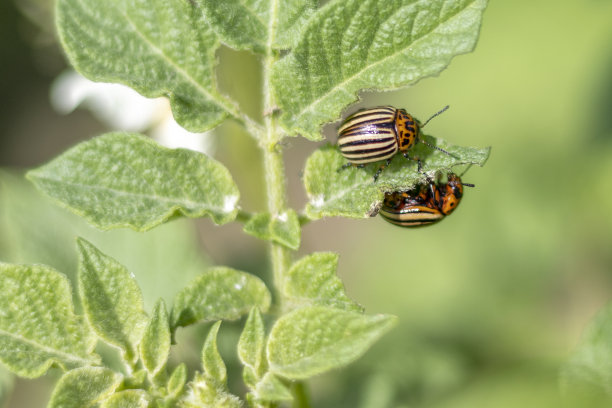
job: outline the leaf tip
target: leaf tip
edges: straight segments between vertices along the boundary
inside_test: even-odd
[[[25,173],[24,177],[31,182],[35,182],[36,177],[37,169],[31,169]]]
[[[76,242],[77,246],[79,249],[83,249],[92,248],[93,246],[90,242],[83,238],[79,236],[76,237]]]

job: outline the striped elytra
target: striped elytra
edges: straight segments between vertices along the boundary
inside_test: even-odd
[[[353,166],[362,167],[370,163],[386,160],[373,176],[375,182],[381,173],[391,162],[397,153],[401,153],[408,159],[412,160],[408,155],[408,151],[419,141],[450,156],[450,153],[419,138],[421,129],[432,119],[447,110],[448,106],[433,115],[422,125],[413,117],[404,110],[389,106],[384,106],[359,111],[347,117],[339,129],[338,145],[341,153],[348,161],[341,169]]]
[[[418,136],[419,126],[416,120],[404,110],[395,108],[391,106],[383,106],[359,111],[346,118],[339,130],[338,145],[341,153],[351,164],[362,165],[392,158],[398,152],[406,153],[414,144]]]
[[[460,177],[449,172],[446,183],[436,183],[432,180],[417,185],[410,190],[390,193],[386,194],[379,213],[387,222],[404,227],[413,227],[429,225],[438,222],[453,212],[458,205],[463,195],[463,186],[471,184],[463,184]]]

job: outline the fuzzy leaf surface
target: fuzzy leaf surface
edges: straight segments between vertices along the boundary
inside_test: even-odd
[[[301,230],[297,213],[293,210],[289,209],[281,216],[273,217],[268,213],[255,214],[244,226],[244,231],[249,234],[261,239],[275,242],[294,250],[298,249],[300,245],[301,235]]]
[[[238,356],[244,367],[243,379],[248,387],[254,388],[256,384],[264,374],[266,368],[265,351],[265,328],[261,314],[257,308],[253,308],[250,312],[238,342]]]
[[[141,338],[148,320],[144,308],[142,294],[135,280],[125,267],[112,258],[104,254],[86,240],[79,238],[77,241],[79,253],[79,292],[87,318],[96,333],[107,342],[123,350],[125,358],[132,363],[137,357],[137,345]]]
[[[222,321],[217,321],[211,328],[203,346],[201,358],[202,362],[202,366],[204,370],[204,374],[208,380],[218,388],[227,389],[227,370],[224,362],[217,348],[217,335]]]
[[[88,325],[81,316],[75,315],[71,294],[71,289],[67,278],[52,268],[40,265],[31,266],[4,264],[0,263],[0,287],[2,291],[0,298],[0,361],[14,373],[23,377],[34,378],[44,374],[51,365],[55,363],[64,369],[70,369],[99,363],[99,357],[93,353],[96,340]]]
[[[163,297],[167,304],[172,301],[174,295],[196,276],[206,269],[208,263],[197,242],[195,225],[185,218],[168,223],[145,233],[140,233],[126,228],[109,231],[100,231],[90,227],[83,219],[57,206],[35,189],[33,184],[26,180],[21,173],[13,174],[0,170],[0,242],[0,258],[10,263],[31,264],[45,264],[65,273],[76,282],[78,259],[77,253],[74,249],[76,236],[80,236],[96,244],[98,248],[118,259],[135,275],[143,294],[146,310],[152,310],[157,299]],[[3,244],[9,236],[12,245]],[[178,275],[167,271],[182,271]]]
[[[315,13],[317,6],[317,0],[288,0],[278,1],[270,0],[271,3],[276,3],[277,11],[276,10],[277,18],[275,22],[276,31],[275,31],[272,44],[274,48],[285,49],[291,48],[296,44],[310,17]]]
[[[173,327],[190,325],[199,321],[230,320],[237,319],[249,312],[252,307],[257,307],[264,311],[270,306],[271,296],[266,286],[260,279],[253,275],[225,267],[215,267],[210,269],[206,272],[192,281],[187,287],[177,294],[172,312],[172,320]]]
[[[131,389],[118,392],[112,395],[102,404],[101,408],[148,408],[152,400],[145,390]]]
[[[294,44],[304,24],[316,9],[316,2],[312,0],[285,0],[281,1],[269,0],[197,0],[197,4],[201,7],[206,20],[213,28],[223,42],[236,49],[253,49],[261,52],[269,43],[274,48],[288,48]]]
[[[293,397],[290,391],[282,382],[278,377],[271,373],[266,373],[260,382],[257,383],[256,388],[252,393],[252,397],[257,401],[291,401]]]
[[[321,140],[319,131],[321,124],[336,120],[343,108],[356,100],[358,91],[364,89],[387,90],[407,86],[425,77],[435,75],[444,69],[455,55],[469,52],[474,48],[478,35],[486,0],[334,0],[325,5],[308,21],[300,39],[291,53],[277,63],[274,69],[273,84],[279,107],[282,112],[281,120],[290,135],[299,134],[311,140]]]
[[[397,320],[394,316],[384,315],[370,316],[355,312],[321,306],[307,306],[283,315],[275,324],[270,333],[267,348],[267,353],[271,372],[290,379],[304,379],[332,369],[344,366],[360,357],[377,340],[394,326]]]
[[[168,381],[167,386],[168,391],[169,395],[176,397],[181,393],[185,385],[187,378],[187,368],[185,364],[186,363],[182,363],[176,367],[172,373]]]
[[[314,220],[322,217],[339,216],[358,218],[365,218],[376,215],[386,192],[408,190],[417,183],[426,181],[425,177],[417,171],[417,162],[413,160],[409,161],[400,154],[395,157],[390,166],[383,171],[377,181],[373,182],[373,175],[384,161],[370,164],[363,168],[351,167],[339,170],[347,161],[340,153],[336,146],[327,145],[313,153],[307,160],[304,176],[304,183],[309,199],[306,209],[306,215]],[[463,147],[449,144],[443,140],[427,136],[422,136],[427,142],[451,153],[452,157],[431,148],[420,142],[411,150],[411,156],[420,158],[423,166],[422,171],[427,173],[432,179],[438,174],[445,174],[452,171],[453,167],[472,164],[483,166],[490,154],[490,147],[485,148]]]
[[[131,87],[146,97],[169,96],[176,121],[189,130],[197,132],[212,128],[226,118],[232,107],[224,103],[215,89],[214,72],[215,59],[214,53],[219,44],[217,38],[204,19],[200,9],[192,2],[180,0],[110,0],[102,2],[94,0],[58,0],[56,12],[56,21],[61,42],[71,63],[81,74],[94,81],[121,83]]]
[[[53,392],[49,403],[48,408],[80,408],[97,407],[100,402],[109,397],[120,384],[122,380],[122,376],[109,369],[100,367],[82,367],[67,372],[58,382]]]
[[[342,281],[336,275],[338,260],[338,255],[334,253],[314,253],[303,258],[293,264],[289,270],[284,281],[283,293],[289,304],[293,307],[298,307],[304,305],[315,304],[329,306],[347,310],[362,311],[362,308],[346,295]]]
[[[133,371],[129,377],[125,378],[122,385],[122,389],[129,389],[145,387],[145,382],[147,379],[147,371],[144,369],[138,369],[140,370]]]
[[[106,134],[75,146],[47,164],[29,172],[27,176],[41,190],[75,213],[85,218],[92,224],[101,229],[128,227],[140,231],[147,230],[177,216],[196,217],[211,216],[215,223],[222,224],[233,220],[237,212],[236,206],[239,194],[228,170],[218,162],[200,153],[184,149],[169,149],[161,146],[149,138],[133,133],[116,132]]]
[[[139,345],[141,359],[148,373],[153,377],[159,373],[164,367],[167,361],[169,355],[171,343],[171,338],[168,313],[164,302],[160,298],[153,311],[152,316],[145,330],[141,341]]]
[[[206,375],[196,372],[194,379],[188,385],[187,391],[180,400],[177,406],[181,408],[207,408],[211,407],[220,408],[242,408],[242,403],[238,397],[227,392],[223,389],[217,389]]]

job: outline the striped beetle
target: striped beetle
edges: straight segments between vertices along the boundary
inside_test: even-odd
[[[425,183],[418,184],[408,191],[387,193],[379,213],[387,222],[404,227],[412,227],[428,225],[439,221],[453,212],[457,207],[463,195],[463,186],[475,187],[471,184],[463,183],[458,175],[449,172],[446,183],[437,183],[430,179]]]
[[[375,182],[383,169],[387,167],[399,151],[408,159],[412,159],[408,156],[408,152],[415,144],[419,140],[429,146],[451,156],[448,152],[419,138],[421,129],[432,119],[447,110],[449,106],[447,106],[432,116],[422,125],[403,109],[398,109],[391,106],[384,106],[358,111],[346,118],[339,130],[338,144],[341,154],[349,161],[339,169],[343,169],[353,165],[361,168],[366,164],[383,160],[387,161],[377,171],[374,176]]]

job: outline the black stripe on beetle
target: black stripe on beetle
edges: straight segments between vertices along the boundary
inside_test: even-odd
[[[388,164],[389,160],[398,153],[402,153],[409,160],[408,151],[419,141],[420,129],[434,117],[445,111],[448,106],[428,119],[423,126],[403,109],[398,109],[391,106],[382,106],[358,111],[347,117],[339,129],[338,144],[341,154],[353,165],[363,165],[387,159],[387,164],[381,166],[374,176],[374,182],[380,173]],[[451,154],[422,140],[420,141],[449,155]],[[391,145],[387,150],[380,145],[387,142]]]
[[[385,194],[384,200],[379,213],[383,219],[393,224],[404,227],[413,227],[429,225],[438,222],[453,212],[459,204],[463,195],[463,185],[469,185],[462,183],[461,178],[453,173],[448,173],[446,183],[437,183],[432,180],[418,184],[410,190],[389,193]]]

